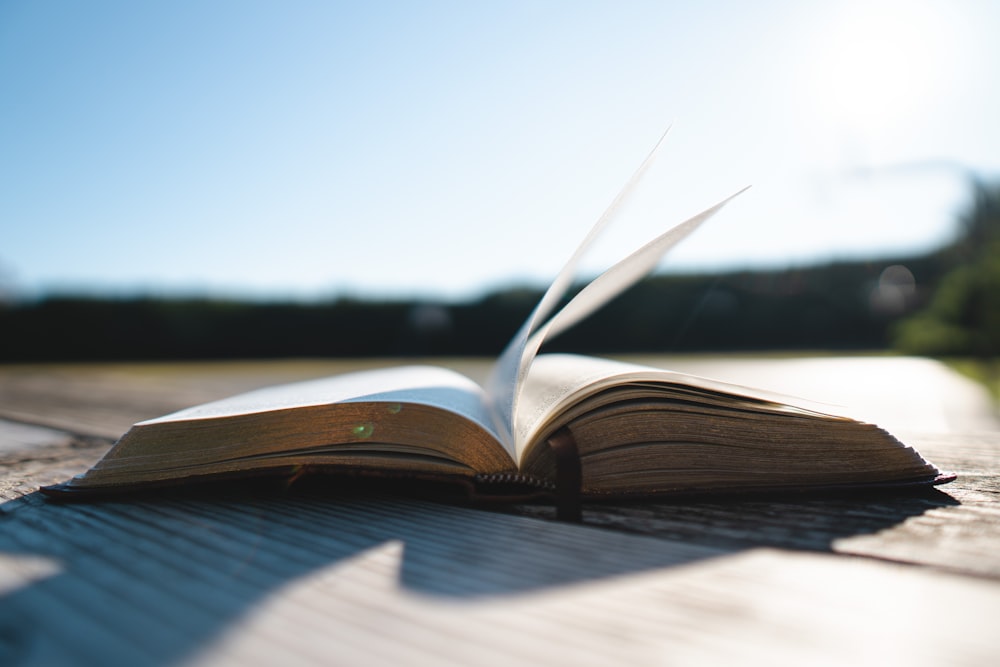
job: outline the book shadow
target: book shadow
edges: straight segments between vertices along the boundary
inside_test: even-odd
[[[836,540],[882,532],[934,509],[961,505],[957,499],[935,487],[916,487],[902,490],[850,490],[819,493],[784,493],[747,495],[721,499],[707,496],[672,500],[609,501],[584,505],[583,522],[590,526],[611,528],[628,533],[680,540],[705,546],[736,550],[764,547],[832,553]],[[551,509],[535,505],[520,505],[497,510],[539,518],[551,518]]]
[[[310,606],[332,604],[341,614],[414,599],[476,605],[501,597],[518,596],[686,565],[764,545],[823,550],[840,537],[886,529],[930,509],[957,503],[942,492],[849,499],[762,500],[707,503],[646,503],[586,508],[585,519],[598,527],[536,520],[554,515],[551,507],[524,505],[502,511],[482,511],[452,504],[379,495],[306,491],[246,494],[238,491],[163,493],[143,498],[66,504],[46,502],[37,493],[0,505],[0,558],[6,579],[0,578],[0,664],[61,662],[167,664],[195,656],[276,600],[304,595]],[[824,502],[850,503],[855,520],[835,519],[845,506],[829,510],[830,521],[814,520]],[[717,540],[718,534],[739,530],[753,538]],[[794,516],[796,529],[774,528]],[[711,518],[699,532],[690,528]],[[675,535],[663,528],[673,521]]]

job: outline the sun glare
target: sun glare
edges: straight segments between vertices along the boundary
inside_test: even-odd
[[[827,120],[860,131],[878,132],[907,115],[918,113],[921,105],[929,102],[947,72],[951,71],[956,46],[947,13],[927,3],[865,2],[845,6],[845,11],[830,25],[820,48],[819,59],[811,73],[812,96]]]

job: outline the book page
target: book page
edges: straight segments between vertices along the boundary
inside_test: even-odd
[[[484,392],[474,381],[452,370],[431,366],[407,366],[344,374],[332,377],[269,387],[189,408],[167,415],[142,422],[138,425],[217,418],[338,403],[365,402],[384,402],[388,404],[419,404],[439,408],[462,416],[480,426],[499,440],[486,406]]]
[[[529,317],[507,346],[496,362],[486,386],[487,400],[495,427],[505,445],[517,452],[523,443],[523,433],[519,433],[516,424],[519,397],[532,361],[543,343],[585,318],[652,271],[666,253],[746,188],[687,220],[676,225],[610,268],[589,284],[553,317],[549,317],[576,277],[580,259],[619,212],[624,201],[634,190],[653,162],[665,138],[665,132],[653,149],[596,223],[561,270]]]
[[[543,343],[568,329],[597,310],[650,273],[668,251],[674,247],[746,189],[740,191],[700,213],[676,225],[611,267],[587,285],[554,316],[534,331],[522,345],[520,370],[512,390],[509,418],[513,428],[514,451],[520,453],[526,441],[527,432],[518,426],[518,404],[527,373],[532,361]]]
[[[652,383],[663,387],[672,386],[687,388],[702,395],[707,403],[723,402],[733,408],[766,410],[773,413],[791,413],[835,419],[848,418],[835,407],[752,387],[737,385],[713,379],[619,361],[594,357],[565,354],[546,354],[538,357],[524,386],[520,410],[517,415],[517,428],[520,446],[517,453],[520,457],[535,438],[557,414],[579,402],[583,398],[611,388],[632,384]]]
[[[674,226],[667,231],[610,268],[592,281],[533,335],[538,340],[527,347],[537,352],[543,342],[551,339],[578,323],[646,276],[654,269],[668,251],[674,247],[737,196],[748,188],[744,189],[687,220]]]
[[[308,466],[327,469],[376,470],[381,474],[472,476],[478,473],[507,473],[514,469],[513,453],[503,447],[491,425],[482,390],[475,382],[452,370],[430,366],[411,366],[365,371],[266,388],[215,401],[135,424],[98,463],[70,483],[75,490],[94,490],[150,484],[177,483],[200,478]]]
[[[597,238],[608,226],[621,209],[622,204],[651,166],[669,132],[669,127],[613,201],[600,217],[560,271],[525,322],[509,343],[496,362],[486,385],[487,398],[495,428],[500,434],[504,443],[513,451],[515,439],[514,417],[517,399],[526,374],[538,348],[529,346],[529,341],[563,297],[577,276],[579,262]]]

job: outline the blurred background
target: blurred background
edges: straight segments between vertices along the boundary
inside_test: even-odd
[[[660,232],[747,185],[752,187],[670,255],[657,273],[553,345],[586,353],[745,350],[877,350],[994,360],[1000,341],[1000,3],[985,0],[682,2],[328,2],[88,2],[7,0],[0,13],[0,361],[21,361],[338,356],[485,355],[498,353],[551,279],[668,126],[673,127],[657,163],[581,267],[584,281]]]

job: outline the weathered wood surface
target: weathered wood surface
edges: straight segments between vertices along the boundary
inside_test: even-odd
[[[866,385],[895,384],[889,406],[865,397],[866,408],[902,420],[906,392],[921,398],[908,441],[940,466],[960,473],[958,481],[934,491],[912,494],[610,504],[587,507],[584,526],[553,523],[551,507],[529,505],[486,511],[409,499],[325,493],[173,494],[136,500],[70,505],[47,503],[33,489],[83,471],[134,421],[255,386],[342,370],[336,363],[0,368],[0,497],[0,645],[0,664],[499,664],[526,663],[591,664],[992,664],[1000,651],[995,625],[1000,609],[1000,431],[972,388],[936,365],[899,363],[871,360]],[[759,377],[771,374],[786,392],[811,384],[828,360],[793,360],[755,368]],[[670,360],[672,366],[723,363],[711,375],[750,383],[756,361]],[[473,376],[484,371],[482,363],[457,363]],[[821,399],[839,401],[832,390]]]

